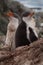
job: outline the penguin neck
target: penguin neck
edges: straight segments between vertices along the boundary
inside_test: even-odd
[[[34,30],[35,26],[35,20],[31,17],[32,18],[28,17],[23,17],[22,20],[26,23],[27,27],[32,27]]]
[[[18,19],[14,17],[10,17],[9,21],[10,19],[9,23],[15,27],[17,30],[17,28],[19,24],[19,19]]]
[[[24,17],[22,18],[24,21],[28,21],[32,19],[31,17]]]
[[[14,21],[18,20],[18,19],[12,16],[9,18],[10,22],[14,22]]]

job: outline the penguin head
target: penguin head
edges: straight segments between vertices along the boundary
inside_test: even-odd
[[[24,12],[22,15],[22,19],[27,25],[30,21],[31,24],[33,21],[33,24],[35,19],[33,18],[34,12]]]
[[[11,23],[15,28],[16,30],[18,26],[19,24],[19,20],[20,22],[19,17],[16,13],[13,13],[13,12],[9,10],[6,14],[8,17],[10,25]]]
[[[30,16],[30,17],[34,15],[34,12],[30,12],[29,10],[29,12],[27,11],[25,12],[23,12],[22,17],[26,17]]]
[[[34,12],[24,12],[22,15],[22,19],[25,18],[29,19],[30,17],[31,19],[34,14]]]
[[[8,10],[6,14],[9,18],[10,21],[13,17],[14,18],[19,20],[19,16],[15,13],[9,10],[9,12]]]

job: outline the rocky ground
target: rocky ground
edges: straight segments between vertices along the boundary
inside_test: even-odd
[[[0,49],[0,65],[43,65],[43,39],[39,39],[39,40],[31,44],[29,45],[31,46],[24,46],[16,48],[15,51],[13,51],[9,50],[9,51],[4,49]]]
[[[0,47],[4,45],[5,43],[5,37],[6,39],[5,35],[0,35]]]

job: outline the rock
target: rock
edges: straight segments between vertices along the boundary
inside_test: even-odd
[[[13,51],[10,51],[0,50],[0,65],[3,65],[1,64],[6,65],[43,65],[43,39],[39,39],[39,40],[34,42],[28,46],[22,46],[15,49],[15,51],[11,52]]]

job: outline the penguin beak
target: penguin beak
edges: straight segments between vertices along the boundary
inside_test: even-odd
[[[10,11],[5,14],[9,17],[12,16],[14,16],[14,13]]]

